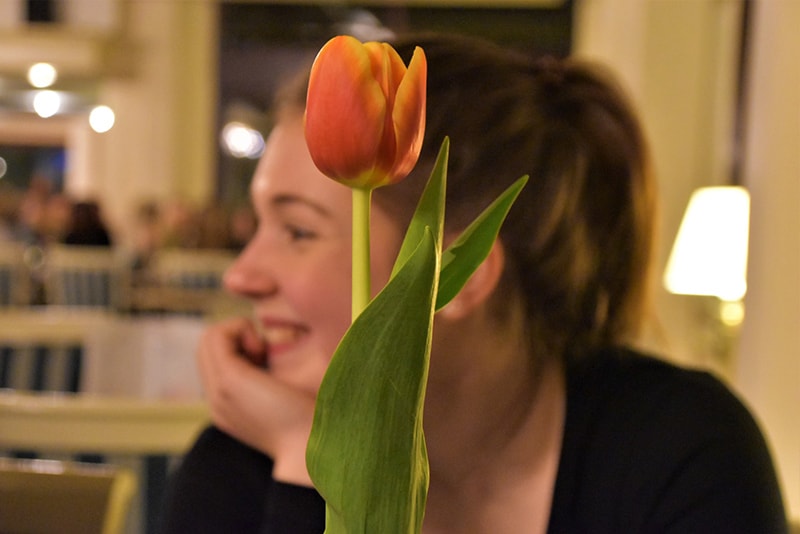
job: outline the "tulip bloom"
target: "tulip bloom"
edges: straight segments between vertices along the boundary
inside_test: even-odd
[[[423,50],[417,47],[407,68],[394,49],[386,43],[370,42],[363,44],[351,36],[337,36],[326,43],[317,55],[310,74],[305,119],[305,136],[312,159],[323,174],[352,188],[371,189],[400,181],[412,170],[418,159],[425,127],[427,63]]]

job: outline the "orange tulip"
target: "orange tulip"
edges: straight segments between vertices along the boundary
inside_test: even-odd
[[[328,41],[319,52],[311,69],[305,119],[305,136],[312,159],[323,174],[350,187],[368,190],[400,181],[412,170],[418,159],[425,127],[427,61],[421,48],[416,49],[407,68],[394,49],[386,43],[370,42],[363,44],[353,37],[339,36]]]

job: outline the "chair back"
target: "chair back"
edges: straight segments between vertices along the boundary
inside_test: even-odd
[[[157,522],[161,499],[165,494],[172,457],[179,457],[186,452],[209,421],[208,409],[203,401],[150,400],[89,394],[49,394],[0,391],[0,449],[41,452],[51,458],[63,459],[64,455],[96,460],[109,461],[111,465],[122,463],[135,469],[140,488],[135,497],[127,527],[144,525],[142,532],[152,532]],[[4,518],[0,512],[0,532],[6,534]],[[72,532],[61,528],[42,531],[52,533]],[[0,511],[4,510],[4,502],[0,497]],[[98,532],[93,530],[77,530],[77,532]],[[43,532],[31,529],[26,532]]]
[[[71,310],[60,308],[52,309],[45,307],[44,309],[32,308],[0,311],[0,387],[21,390],[74,392],[79,390],[85,345],[89,335],[108,324],[110,311],[94,309]]]
[[[150,268],[154,283],[152,287],[134,289],[133,308],[157,310],[165,312],[197,314],[207,316],[218,316],[221,310],[237,310],[242,303],[225,292],[222,281],[225,272],[235,259],[236,253],[223,249],[192,249],[169,248],[158,251],[154,256]]]
[[[47,304],[65,306],[99,307],[113,309],[125,309],[128,305],[130,286],[130,271],[122,257],[114,248],[67,245],[53,245],[47,248],[46,261],[45,287]]]
[[[0,457],[0,528],[3,534],[117,534],[123,531],[131,502],[136,490],[136,477],[130,469],[116,466],[49,460],[14,460]]]

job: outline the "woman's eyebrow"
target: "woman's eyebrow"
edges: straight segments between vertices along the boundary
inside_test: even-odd
[[[331,212],[324,206],[308,198],[292,194],[281,194],[274,197],[271,202],[275,208],[281,208],[289,206],[304,206],[314,211],[320,215],[327,218],[332,218]]]

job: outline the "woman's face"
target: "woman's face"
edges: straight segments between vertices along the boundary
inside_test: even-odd
[[[251,195],[259,225],[254,236],[225,276],[226,289],[253,301],[256,321],[269,345],[268,365],[275,377],[311,393],[316,393],[333,352],[350,323],[351,277],[351,193],[350,189],[322,175],[312,162],[305,143],[301,115],[295,114],[284,118],[271,133],[251,186]],[[386,283],[402,238],[401,228],[376,206],[372,207],[372,284],[374,293]]]

